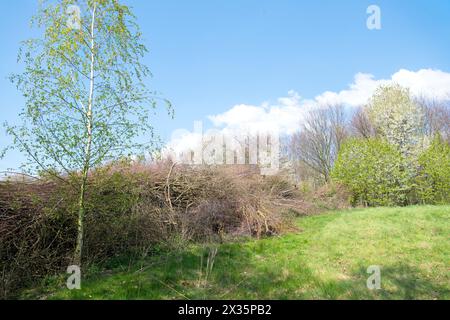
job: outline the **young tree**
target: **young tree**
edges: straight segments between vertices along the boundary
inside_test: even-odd
[[[90,170],[112,159],[137,153],[150,145],[153,140],[153,129],[149,122],[150,110],[156,107],[157,95],[146,88],[145,80],[150,74],[142,59],[147,50],[142,43],[141,33],[133,15],[128,7],[115,0],[60,0],[42,3],[39,13],[31,20],[44,31],[43,38],[26,41],[18,57],[25,62],[25,71],[21,74],[12,76],[11,79],[23,93],[26,103],[21,114],[23,122],[20,126],[10,126],[6,123],[7,131],[13,137],[15,145],[28,156],[30,169],[52,174],[61,179],[74,182],[79,194],[78,211],[78,237],[73,262],[81,266],[84,235],[85,200]],[[135,143],[144,135],[152,137],[150,143]]]

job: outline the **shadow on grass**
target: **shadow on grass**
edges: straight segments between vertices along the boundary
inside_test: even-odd
[[[450,293],[448,284],[444,283],[436,283],[436,280],[429,279],[422,271],[415,267],[405,264],[399,263],[392,266],[381,266],[381,290],[371,290],[367,289],[366,284],[367,279],[370,275],[366,272],[366,268],[361,267],[351,276],[354,280],[345,282],[341,284],[344,288],[354,288],[350,298],[357,299],[409,300],[422,299],[430,300],[437,299],[448,299]],[[355,282],[364,284],[363,286],[354,284]]]
[[[92,299],[146,300],[175,299],[208,299],[212,296],[225,295],[235,283],[239,283],[241,274],[239,270],[249,264],[251,257],[251,252],[244,250],[235,250],[241,244],[233,244],[231,249],[219,247],[217,256],[213,259],[208,259],[211,249],[218,246],[197,247],[159,255],[139,261],[122,258],[108,264],[106,270],[90,273],[82,283],[82,290],[76,290],[70,291],[64,288],[63,282],[59,279],[53,284],[53,288],[49,288],[49,292],[57,291],[44,297],[50,299],[75,299],[79,300]],[[221,286],[215,281],[220,278]]]
[[[119,269],[101,273],[88,279],[83,284],[83,289],[79,291],[62,290],[49,298],[54,299],[119,299],[123,300],[144,299],[152,300],[169,299],[173,300],[242,299],[256,300],[261,299],[278,299],[283,300],[306,299],[422,299],[449,299],[448,285],[426,277],[418,268],[402,263],[391,266],[381,266],[381,290],[369,290],[366,285],[368,277],[367,266],[360,266],[349,272],[340,280],[337,274],[328,273],[328,279],[321,271],[319,266],[314,270],[300,254],[291,261],[292,255],[277,255],[278,251],[268,252],[263,241],[250,244],[229,244],[220,246],[214,259],[207,260],[211,251],[209,247],[200,247],[151,258],[145,261],[129,264],[121,262]],[[206,270],[212,265],[210,273]]]

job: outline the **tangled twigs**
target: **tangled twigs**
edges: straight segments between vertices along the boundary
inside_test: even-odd
[[[171,195],[170,180],[172,173],[174,169],[177,164],[175,163],[173,163],[171,167],[167,176],[166,183],[166,200],[168,204],[170,209],[173,211],[173,207],[171,199]]]
[[[153,165],[113,166],[93,172],[87,197],[86,230],[86,259],[93,264],[124,254],[147,252],[156,245],[169,247],[189,242],[204,243],[217,243],[241,236],[271,236],[290,230],[290,222],[283,213],[283,209],[272,203],[282,203],[283,191],[290,189],[284,182],[277,188],[267,184],[271,180],[262,178],[256,170],[232,167],[226,168],[209,167],[195,168],[174,163],[158,163]],[[22,288],[24,283],[38,280],[47,275],[60,273],[67,267],[74,249],[77,229],[76,214],[76,198],[71,187],[56,180],[50,181],[41,180],[24,184],[12,181],[0,184],[0,293],[10,295]],[[216,254],[213,250],[210,259],[214,260]]]

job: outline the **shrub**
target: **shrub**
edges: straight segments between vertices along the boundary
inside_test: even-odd
[[[342,147],[332,172],[332,176],[335,181],[341,183],[349,189],[352,194],[352,201],[353,205],[360,204],[371,206],[380,206],[403,205],[408,204],[412,188],[412,172],[409,170],[410,166],[400,152],[393,146],[381,139],[372,138],[367,140],[357,139],[348,140]]]
[[[351,208],[351,194],[348,190],[344,185],[331,182],[316,190],[313,194],[315,204],[321,208],[328,210],[334,210],[347,209]]]
[[[430,204],[445,204],[450,203],[450,148],[449,144],[442,140],[440,136],[437,136],[433,141],[430,147],[423,152],[419,157],[419,171],[417,179],[417,191],[418,197],[423,203]]]
[[[57,208],[61,202],[54,201],[53,192],[58,187],[54,183],[48,182],[22,183],[0,183],[0,299],[4,298],[13,297],[17,290],[38,281],[45,275],[63,271],[70,263],[70,257],[69,253],[73,252],[76,236],[76,218],[68,214],[59,214]]]

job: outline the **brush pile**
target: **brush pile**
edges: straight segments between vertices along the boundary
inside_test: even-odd
[[[116,256],[127,254],[147,255],[156,247],[191,242],[221,242],[244,236],[258,237],[276,235],[293,229],[292,214],[272,203],[292,196],[292,186],[286,185],[275,187],[270,180],[259,175],[257,168],[246,167],[212,168],[195,168],[167,163],[152,165],[116,165],[100,169],[91,174],[86,206],[85,249],[83,258],[86,264],[99,263]],[[63,272],[70,264],[75,245],[77,230],[77,190],[74,184],[64,183],[59,180],[44,179],[36,180],[0,182],[0,298],[12,297],[21,289],[42,279],[46,276]]]

